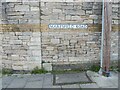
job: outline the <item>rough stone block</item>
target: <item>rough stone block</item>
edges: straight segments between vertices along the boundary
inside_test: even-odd
[[[82,23],[87,24],[93,24],[93,20],[84,20],[84,22]]]
[[[14,61],[15,60],[19,60],[20,56],[18,55],[11,55],[12,60]]]
[[[40,56],[41,54],[41,50],[33,50],[32,52],[33,56]]]
[[[11,43],[9,44],[14,44],[12,45],[17,44],[22,44],[22,41],[20,40],[13,40],[9,42]]]
[[[37,45],[41,45],[40,41],[30,41],[32,42],[27,42],[27,45],[36,46]]]
[[[39,53],[39,56],[33,56],[27,57],[27,60],[30,61],[39,61],[40,64],[41,62],[41,58]]]
[[[118,25],[119,24],[118,20],[112,20],[112,24],[114,24]]]
[[[33,33],[33,37],[37,37],[40,38],[40,34],[41,36],[40,32],[33,32],[32,35]]]
[[[8,12],[8,14],[6,15],[13,16],[18,16],[16,15],[20,16],[25,14],[25,12],[16,12],[12,11],[14,12]]]
[[[85,43],[90,44],[95,44],[95,41],[88,41]]]
[[[61,13],[63,11],[60,9],[53,9],[53,13],[56,12]]]
[[[29,11],[29,5],[15,5],[15,11]]]
[[[60,39],[51,39],[51,43],[54,44],[59,44],[60,43]]]
[[[39,7],[31,7],[30,10],[33,11],[39,11]]]
[[[43,68],[48,71],[52,71],[52,64],[50,63],[43,63]]]
[[[29,61],[27,65],[28,65],[28,69],[31,70],[32,70],[36,67],[41,68],[41,64],[37,62],[33,61]]]
[[[66,15],[65,19],[66,17],[66,20],[71,20],[71,15]]]
[[[73,9],[73,6],[71,5],[62,5],[62,8],[65,9]]]
[[[54,47],[50,46],[46,47],[46,50],[54,50]]]
[[[34,46],[29,46],[29,49],[40,50],[41,48],[41,46],[36,46],[38,45]]]
[[[20,35],[21,37],[22,33],[23,32],[15,32],[16,35]]]
[[[72,16],[71,20],[81,20],[80,16]]]
[[[19,39],[22,40],[29,40],[30,38],[30,36],[19,36]]]
[[[69,45],[69,39],[68,41],[64,41],[63,44],[65,45]]]
[[[22,35],[25,36],[32,36],[33,32],[22,32]]]
[[[80,61],[80,57],[69,57],[69,61]]]
[[[21,63],[17,62],[19,63],[15,63],[12,65],[12,69],[15,70],[23,70],[23,65],[25,64]]]
[[[37,18],[38,19],[29,19],[28,22],[30,24],[39,24],[40,22],[41,21]]]
[[[54,58],[52,59],[58,59],[58,56],[56,55],[52,57]]]
[[[98,19],[98,16],[96,15],[90,15],[89,17],[92,19]]]
[[[39,6],[39,0],[30,0],[32,1],[28,0],[23,0],[22,3],[26,5],[35,6]]]
[[[85,11],[84,10],[80,10],[76,13],[78,13],[78,15],[85,15]]]
[[[70,43],[77,43],[77,40],[75,38],[74,40],[70,40]]]
[[[86,14],[92,14],[93,13],[92,10],[86,10]]]
[[[28,20],[26,19],[19,19],[19,24],[24,24],[28,23]]]
[[[33,37],[32,36],[31,41],[35,41],[40,42],[41,38],[40,40],[40,37]]]
[[[41,7],[44,7],[45,5],[45,3],[43,2],[41,2]]]
[[[8,20],[8,23],[11,24],[18,24],[18,20]],[[16,17],[14,18],[18,18],[20,17]]]

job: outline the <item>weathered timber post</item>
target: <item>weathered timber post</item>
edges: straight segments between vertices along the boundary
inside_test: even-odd
[[[112,19],[112,3],[110,2],[104,2],[104,45],[103,49],[104,47],[103,52],[103,75],[107,76],[108,78],[110,74],[110,50],[111,44],[110,43],[111,39],[110,41],[111,26],[112,22],[111,23]]]

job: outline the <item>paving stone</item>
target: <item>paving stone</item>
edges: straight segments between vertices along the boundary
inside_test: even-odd
[[[27,82],[24,88],[42,88],[42,83],[44,82],[38,81],[34,81],[32,82]]]
[[[25,84],[25,88],[42,88],[42,87],[44,80],[45,75],[43,74],[39,75],[31,75],[31,76],[26,85]]]
[[[44,78],[43,87],[41,88],[52,88],[53,86],[53,75],[51,74],[46,74]]]
[[[10,84],[7,88],[24,88],[25,85],[27,81],[27,79],[22,77],[16,77]]]
[[[24,75],[26,74],[22,75],[18,74],[15,75],[15,74],[11,76],[6,76],[2,77],[2,80],[3,88],[42,88],[46,90],[46,88],[50,88],[65,89],[71,89],[75,90],[73,89],[88,88],[117,88],[115,83],[116,83],[117,80],[118,82],[118,74],[113,72],[111,73],[111,77],[106,77],[99,75],[96,73],[95,72],[93,73],[89,71],[89,72],[86,73],[89,75],[90,78],[92,76],[94,78],[91,78],[97,82],[95,83],[79,84],[73,84],[61,85],[63,86],[59,85],[53,85],[52,80],[53,82],[53,75],[49,73],[47,74],[42,74],[32,75],[28,74]],[[72,80],[72,82],[79,80],[77,79],[81,79],[85,80],[86,79],[82,77],[86,75],[83,74],[83,75],[79,73],[79,75],[78,75],[79,77],[76,77],[76,73],[72,74],[71,76],[70,72],[67,76],[67,74],[62,75],[62,77],[60,78],[56,78],[60,80],[61,79],[65,79],[62,81],[69,81],[71,79]],[[70,78],[73,78],[74,76],[74,79],[72,79]],[[56,75],[59,76],[61,75]]]
[[[95,81],[97,85],[101,88],[117,88],[118,86],[117,85],[118,81],[118,77],[114,75],[110,77],[106,77],[98,74],[94,72],[88,71],[87,74],[92,80],[94,83]],[[113,85],[113,82],[110,80],[114,79],[115,80],[114,83]],[[117,75],[117,74],[116,73],[116,75]],[[116,78],[117,79],[115,79],[115,78]]]
[[[115,86],[111,86],[116,88],[117,87],[118,87],[119,82],[118,78],[119,80],[119,76],[118,73],[111,72],[111,77],[109,77],[109,81]]]
[[[28,82],[40,81],[43,82],[44,74],[39,74],[41,75],[38,74],[36,75],[31,75],[29,79],[28,78]]]
[[[7,88],[16,77],[14,76],[6,76],[2,77],[2,88]]]
[[[0,89],[2,89],[2,78],[0,78]]]
[[[57,74],[56,77],[56,84],[62,84],[69,83],[73,83],[86,82],[90,82],[90,81],[86,76],[84,72],[83,73],[79,73],[69,74]]]
[[[53,75],[48,73],[49,74],[46,74],[44,78],[43,87],[42,86],[43,89],[50,88],[56,88],[61,90],[61,86],[59,85],[53,85]]]
[[[108,81],[107,79],[103,77],[104,78],[94,78],[95,82],[97,82],[98,86],[101,87],[107,88],[108,87],[113,87],[113,85],[110,81],[109,83],[109,79]],[[115,85],[114,87],[116,87]]]
[[[93,83],[89,84],[80,84],[80,87],[83,88],[99,88],[99,86],[97,84]]]
[[[62,87],[63,89],[68,88],[76,88],[74,89],[79,88],[76,90],[79,90],[80,87],[79,84],[73,84],[69,85],[62,85]]]

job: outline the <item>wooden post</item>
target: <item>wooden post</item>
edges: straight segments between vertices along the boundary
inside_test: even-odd
[[[107,78],[110,74],[110,69],[109,71],[110,67],[110,49],[111,47],[110,40],[111,42],[110,37],[111,28],[112,20],[112,3],[110,2],[104,2],[104,47],[103,54],[104,52],[103,57],[103,75],[107,76]]]

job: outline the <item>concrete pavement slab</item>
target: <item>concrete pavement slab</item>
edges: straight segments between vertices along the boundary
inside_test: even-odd
[[[25,75],[24,77],[20,76],[21,77],[15,77],[15,79],[9,84],[7,88],[24,88],[25,84],[26,85],[28,77],[26,79]]]
[[[3,76],[2,79],[2,88],[7,88],[10,83],[14,80],[16,76]]]
[[[62,85],[62,88],[80,88],[79,84],[72,84],[70,85]]]
[[[53,84],[53,75],[51,74],[46,74],[44,75],[43,88],[52,88]]]
[[[2,89],[2,78],[0,76],[0,90]]]
[[[42,88],[42,86],[43,82],[41,81],[34,81],[32,82],[27,82],[24,88]]]
[[[37,81],[43,81],[43,79],[45,75],[43,74],[37,74],[35,75],[31,75],[29,79],[28,78],[28,82]]]
[[[61,90],[61,86],[59,85],[53,85],[53,75],[49,73],[50,74],[45,74],[44,77],[42,89],[43,87],[43,89],[48,88],[58,88],[56,89]]]
[[[91,84],[80,84],[80,87],[83,88],[99,88],[99,86],[98,85],[94,83],[89,83]]]
[[[118,72],[118,79],[119,77],[118,81],[119,83],[118,84],[119,90],[120,88],[120,72]]]
[[[113,74],[111,73],[111,76],[110,77],[105,77],[106,76],[100,75],[101,74],[95,73],[95,72],[89,71],[87,73],[88,76],[92,79],[92,81],[96,82],[96,83],[100,88],[118,88],[117,84],[118,84],[118,76],[117,76],[117,73],[116,74],[115,73]],[[112,81],[112,80],[114,80]],[[113,81],[115,81],[113,82]]]
[[[73,83],[81,83],[79,82],[84,83],[91,82],[87,77],[85,73],[86,72],[82,72],[80,73],[76,73],[62,74],[56,74],[56,79],[55,77],[56,81],[56,84],[66,84],[67,82],[67,84],[71,83],[75,84]]]
[[[45,74],[38,74],[34,75],[31,75],[29,79],[28,79],[26,84],[24,88],[42,88],[43,84],[43,82]]]
[[[53,85],[52,88],[58,88],[56,89],[61,90],[62,86],[60,85]]]
[[[42,90],[63,90],[60,88],[42,88]]]
[[[6,76],[2,77],[2,79],[3,83],[2,81],[3,88],[42,88],[46,90],[48,87],[48,89],[51,88],[62,90],[64,89],[66,90],[66,89],[70,90],[75,88],[79,89],[84,88],[82,89],[87,88],[117,88],[118,86],[118,77],[117,73],[111,73],[111,77],[105,77],[94,72],[89,71],[87,73],[88,75],[95,83],[78,84],[72,83],[74,84],[68,84],[64,85],[66,84],[58,85],[53,85],[53,75],[49,73],[50,74],[46,74],[30,75],[20,75]],[[61,74],[57,75],[57,79],[56,77],[58,83],[69,82],[67,83],[72,82],[73,82],[81,80],[82,82],[82,80],[86,80],[87,81],[86,77],[83,76],[86,74],[75,73],[77,74],[73,73],[75,74]]]
[[[117,72],[115,73],[116,72],[111,72],[111,76],[109,77],[108,77],[111,83],[113,83],[113,86],[114,84],[117,88],[118,86],[118,73]]]

